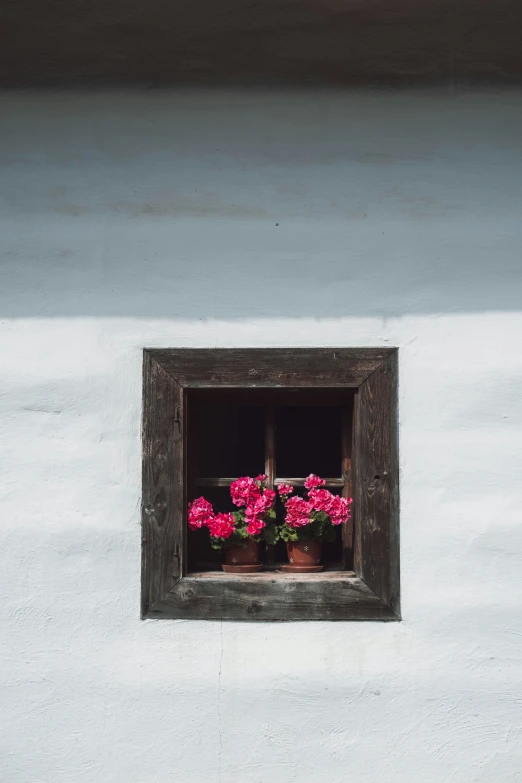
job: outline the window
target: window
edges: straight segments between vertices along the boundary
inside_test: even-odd
[[[351,495],[350,471],[353,409],[353,389],[325,389],[319,390],[297,389],[248,389],[236,390],[207,389],[188,391],[187,398],[188,436],[187,441],[187,477],[188,501],[202,494],[222,511],[234,511],[229,492],[230,484],[240,476],[267,473],[270,488],[285,481],[293,484],[298,495],[310,471],[326,478],[326,487],[335,494]],[[198,531],[188,531],[187,560],[189,574],[221,570],[222,555],[211,548],[209,538]],[[322,561],[328,570],[351,570],[353,566],[352,523],[337,528],[336,542],[324,544]],[[278,564],[286,561],[286,547],[282,541],[275,547],[268,547],[265,556],[265,569],[276,570]],[[276,507],[280,516],[282,509],[279,502]]]
[[[327,620],[370,619],[393,620],[399,618],[398,473],[397,436],[397,349],[153,349],[144,351],[143,422],[143,463],[142,616],[203,619],[266,620],[322,619]],[[221,555],[210,548],[205,537],[186,530],[187,501],[202,493],[225,511],[230,483],[238,476],[267,472],[271,484],[287,478],[298,487],[310,471],[326,476],[330,490],[354,497],[352,520],[339,529],[337,539],[324,549],[325,571],[312,574],[285,574],[276,569],[284,556],[279,547],[267,547],[265,572],[253,575],[224,574],[220,569]]]

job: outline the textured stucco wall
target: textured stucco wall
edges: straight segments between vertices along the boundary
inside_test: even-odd
[[[520,93],[445,96],[434,94],[156,94],[6,94],[1,101],[2,260],[0,270],[0,461],[1,485],[0,608],[2,716],[0,778],[4,783],[293,783],[471,783],[522,780],[522,581],[521,577],[522,295],[522,104]],[[399,345],[400,349],[402,623],[258,624],[139,621],[140,392],[141,348],[145,346]]]

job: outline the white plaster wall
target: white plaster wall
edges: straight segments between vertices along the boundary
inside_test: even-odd
[[[520,94],[203,94],[153,92],[140,94],[5,94],[1,103],[2,251],[0,294],[0,488],[1,782],[6,783],[293,783],[465,783],[522,781],[522,459],[522,266],[522,103]],[[323,623],[261,624],[139,621],[140,377],[142,346],[400,346],[401,515],[403,623]]]

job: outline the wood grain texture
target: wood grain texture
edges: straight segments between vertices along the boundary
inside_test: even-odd
[[[150,353],[181,386],[189,388],[240,387],[346,387],[357,388],[392,352],[386,348],[349,349],[343,348],[278,348],[274,349],[255,348],[251,349],[151,349]]]
[[[169,591],[182,574],[184,562],[185,474],[184,445],[184,415],[183,390],[145,350],[144,355],[142,436],[143,440],[142,478],[142,616],[146,615],[158,600]]]
[[[145,350],[143,398],[143,543],[142,616],[202,619],[267,620],[337,620],[360,619],[398,620],[399,612],[397,408],[397,350],[391,349],[235,349]],[[218,389],[228,385],[250,388],[252,375],[261,386],[294,387],[353,387],[355,377],[360,381],[355,399],[352,474],[355,466],[356,512],[355,577],[348,571],[287,579],[266,576],[204,578],[186,574],[186,452],[187,420],[184,387],[198,388],[202,378],[204,386]],[[349,432],[345,433],[344,456],[347,460]],[[346,478],[333,480],[343,485]]]
[[[521,83],[522,75],[520,44],[522,5],[518,0],[305,0],[218,0],[191,0],[187,2],[119,0],[45,0],[2,0],[0,4],[0,29],[4,34],[0,51],[0,78],[4,85],[76,85],[80,84],[191,85],[360,85],[371,84],[400,86],[426,84]]]
[[[275,417],[275,410],[273,406],[268,406],[265,411],[265,454],[264,471],[268,478],[267,485],[269,488],[273,489],[276,473],[276,437],[275,430],[276,426]]]
[[[306,576],[307,581],[315,581],[319,582],[328,581],[336,581],[357,578],[355,572],[332,568],[321,572],[312,573]],[[301,574],[277,570],[272,572],[266,571],[261,571],[248,575],[249,578],[256,579],[266,582],[271,582],[275,580],[303,582],[303,577]],[[238,575],[232,575],[223,571],[217,571],[200,571],[190,572],[185,575],[190,578],[217,580],[227,580],[231,578],[238,578]]]
[[[396,615],[400,615],[399,554],[399,483],[397,398],[398,378],[398,359],[396,351],[361,386],[355,400],[355,488],[357,516],[355,526],[354,568],[359,577],[373,590]]]
[[[343,476],[342,483],[343,491],[342,493],[344,498],[352,498],[352,483],[351,460],[353,433],[353,408],[344,407],[342,411],[342,430],[341,434],[342,452],[342,472]],[[353,505],[352,508],[352,518],[342,525],[342,560],[346,569],[351,569],[353,566]]]
[[[279,578],[272,574],[254,575],[243,577],[229,575],[203,579],[190,576],[184,577],[155,607],[150,616],[179,619],[265,621],[328,620],[397,620],[395,614],[359,578],[338,573],[328,578],[313,579],[308,577],[288,580]]]

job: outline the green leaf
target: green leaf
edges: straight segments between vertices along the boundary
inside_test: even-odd
[[[283,525],[280,530],[280,537],[284,542],[291,541],[295,541],[300,540],[296,529],[290,528],[285,525]]]
[[[276,525],[268,525],[262,530],[262,535],[267,544],[272,545],[276,544],[280,537],[279,531]]]

